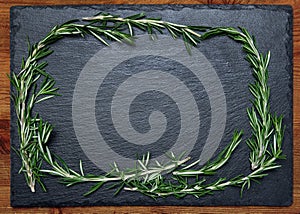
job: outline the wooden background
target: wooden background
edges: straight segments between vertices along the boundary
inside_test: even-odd
[[[0,213],[251,213],[300,213],[300,120],[300,0],[184,0],[139,0],[135,1],[131,0],[72,0],[6,0],[0,0]],[[109,4],[287,4],[293,6],[294,18],[294,28],[293,32],[294,40],[294,68],[293,72],[294,82],[293,105],[294,117],[293,121],[294,127],[294,182],[293,205],[289,207],[250,207],[246,206],[242,207],[169,207],[165,206],[155,207],[106,207],[78,207],[74,208],[70,207],[64,208],[21,208],[15,209],[10,207],[10,144],[9,140],[10,112],[9,105],[10,101],[9,94],[9,83],[7,75],[10,71],[9,26],[9,15],[10,7],[16,5],[42,5],[73,4],[104,4]]]

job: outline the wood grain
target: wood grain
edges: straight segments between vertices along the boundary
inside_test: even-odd
[[[86,0],[43,0],[14,0],[6,1],[0,0],[0,93],[0,184],[0,213],[300,213],[300,116],[300,0],[204,0],[187,0],[183,1],[173,0],[140,0],[136,1],[130,0]],[[164,206],[156,207],[155,206],[149,207],[86,207],[46,208],[19,208],[17,209],[10,207],[10,158],[9,154],[10,150],[9,133],[10,115],[9,102],[9,89],[10,85],[7,76],[10,70],[9,39],[9,11],[11,6],[18,5],[37,5],[80,4],[105,4],[185,4],[287,4],[293,6],[294,14],[293,38],[294,48],[294,68],[293,73],[294,80],[293,108],[294,116],[293,120],[294,128],[294,183],[293,204],[289,207],[264,207],[260,206],[256,207],[247,206],[241,207],[168,207]]]

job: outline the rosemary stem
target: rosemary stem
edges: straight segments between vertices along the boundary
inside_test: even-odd
[[[68,178],[74,179],[78,179],[79,176],[82,182],[101,182],[120,181],[125,181],[129,180],[133,178],[137,178],[137,174],[136,173],[128,174],[123,176],[109,177],[102,176],[98,177],[89,177],[74,175],[67,171],[62,169],[61,167],[55,166],[49,162],[48,163],[53,166],[54,171],[52,171],[53,174]],[[141,178],[146,177],[144,176],[150,175],[154,173],[161,173],[164,171],[168,171],[173,169],[185,163],[190,160],[190,157],[186,157],[186,158],[175,163],[170,164],[164,167],[157,169],[152,169],[139,173],[138,177]],[[41,171],[50,172],[51,174],[51,170],[43,170]],[[60,173],[55,173],[55,172],[59,172]]]
[[[26,145],[25,127],[26,127],[25,121],[26,101],[26,93],[27,89],[25,86],[24,79],[21,79],[20,84],[20,92],[19,90],[20,96],[21,109],[20,114],[20,122],[19,120],[20,126],[21,143],[20,150],[22,152],[20,152],[23,162],[27,176],[27,183],[30,188],[31,192],[35,192],[35,179],[33,176],[32,170],[30,166],[30,156],[29,158],[27,151],[23,149]]]
[[[165,27],[170,26],[178,28],[182,30],[182,32],[187,31],[200,38],[201,36],[201,35],[190,29],[189,26],[185,25],[177,24],[160,20],[150,19],[138,19],[134,20],[125,18],[118,17],[114,17],[110,15],[100,15],[98,16],[90,17],[86,17],[82,18],[82,20],[87,21],[100,20],[124,22],[127,23],[134,23],[149,24],[153,25],[157,24],[158,27]]]
[[[35,180],[33,176],[32,170],[29,164],[30,160],[30,158],[28,158],[28,155],[26,151],[25,151],[21,153],[23,154],[22,160],[23,158],[23,163],[24,163],[28,179],[28,185],[31,191],[31,192],[35,192]]]
[[[265,168],[261,166],[261,167],[252,172],[246,176],[243,177],[236,180],[231,180],[221,183],[217,184],[213,184],[202,187],[198,185],[193,186],[195,187],[189,188],[184,188],[177,191],[163,192],[156,192],[155,194],[158,196],[165,196],[178,194],[183,193],[189,193],[201,190],[219,190],[225,187],[230,186],[235,186],[240,185],[254,177],[258,174],[259,174],[270,169],[266,168]],[[129,191],[138,191],[143,192],[137,187],[125,187],[124,190]],[[276,158],[274,157],[272,158],[265,163],[268,165],[270,165],[276,161]]]

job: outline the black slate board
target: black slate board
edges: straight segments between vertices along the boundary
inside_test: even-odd
[[[145,11],[149,17],[160,17],[168,21],[190,25],[221,26],[243,26],[256,36],[257,44],[261,52],[265,53],[270,49],[272,56],[269,69],[270,73],[269,82],[271,89],[271,111],[286,115],[283,122],[286,126],[283,150],[288,159],[280,161],[283,167],[272,172],[258,184],[253,183],[250,190],[245,191],[240,198],[240,188],[230,188],[199,199],[189,196],[179,200],[173,197],[155,200],[139,194],[125,191],[114,197],[114,190],[103,189],[87,197],[81,196],[91,185],[85,184],[68,188],[58,183],[56,178],[48,177],[44,179],[48,192],[43,192],[38,186],[36,193],[31,193],[25,182],[23,174],[18,174],[20,160],[14,152],[11,153],[11,205],[15,207],[26,206],[63,206],[108,205],[180,205],[191,206],[248,205],[287,206],[292,203],[292,40],[292,9],[288,6],[242,6],[216,5],[212,6],[198,5],[97,5],[93,6],[17,7],[11,8],[11,71],[18,72],[22,57],[26,55],[26,37],[29,36],[31,42],[38,42],[53,26],[75,18],[91,16],[101,11],[126,16]],[[56,80],[62,96],[36,106],[35,111],[39,112],[43,118],[56,126],[50,144],[51,150],[65,159],[70,166],[78,171],[79,159],[83,160],[85,171],[97,174],[102,172],[98,164],[91,161],[92,154],[83,153],[83,148],[75,134],[74,120],[81,120],[71,116],[74,109],[74,90],[80,74],[91,58],[105,47],[93,38],[89,37],[84,39],[72,37],[55,43],[51,48],[56,52],[46,59],[49,63],[47,70]],[[220,143],[213,157],[226,146],[234,129],[238,128],[245,130],[244,139],[251,135],[245,109],[250,106],[250,96],[247,86],[253,79],[249,66],[244,58],[240,45],[224,37],[217,37],[201,43],[197,49],[208,61],[217,75],[225,95],[226,117]],[[113,94],[112,87],[103,92],[97,91],[95,99],[95,115],[97,126],[108,142],[109,148],[116,151],[121,157],[135,158],[136,152],[140,155],[149,150],[156,156],[170,149],[179,135],[180,129],[178,112],[180,105],[162,93],[153,90],[135,98],[129,112],[135,115],[129,119],[135,130],[143,134],[148,133],[151,128],[147,122],[151,112],[158,110],[164,112],[168,119],[167,130],[172,133],[164,136],[165,144],[160,141],[145,145],[131,144],[119,138],[113,127],[109,127],[111,118],[101,119],[102,111],[106,111],[106,115],[111,116],[109,110],[109,93]],[[197,158],[204,148],[205,141],[209,136],[210,129],[217,125],[211,118],[224,110],[212,106],[220,103],[217,99],[210,103],[210,92],[206,91],[210,83],[197,82],[188,68],[164,55],[164,57],[156,57],[150,52],[147,56],[137,56],[132,59],[126,59],[113,68],[114,72],[106,86],[119,86],[124,78],[117,75],[123,74],[131,76],[141,71],[152,70],[162,70],[189,85],[199,110],[200,121],[196,143],[190,151],[191,156]],[[249,172],[248,156],[250,152],[244,142],[238,148],[227,165],[221,169],[218,175],[227,177]],[[18,136],[15,115],[11,104],[11,146],[18,148]],[[170,53],[177,50],[169,46],[165,53]],[[84,109],[79,107],[80,101],[77,105],[77,111],[84,113]],[[162,115],[154,115],[154,120]],[[87,84],[86,90],[92,87]],[[92,148],[98,151],[97,145]]]

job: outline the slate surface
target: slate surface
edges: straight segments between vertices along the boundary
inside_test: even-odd
[[[114,190],[103,189],[88,197],[81,196],[91,185],[85,184],[68,188],[58,183],[56,178],[48,177],[44,179],[48,192],[44,193],[38,186],[36,193],[31,193],[25,184],[24,175],[17,173],[20,167],[20,160],[12,149],[11,158],[11,205],[15,207],[24,206],[63,206],[108,205],[185,205],[190,206],[247,205],[288,206],[292,203],[292,51],[292,9],[288,6],[247,6],[163,5],[97,5],[93,6],[18,7],[12,7],[11,12],[11,71],[18,72],[22,56],[26,56],[26,37],[29,36],[31,42],[38,42],[53,26],[74,18],[90,16],[102,11],[126,16],[145,11],[149,17],[160,17],[168,21],[190,25],[223,26],[243,26],[256,36],[257,44],[261,53],[271,49],[272,56],[269,69],[270,73],[269,82],[271,89],[271,110],[285,115],[284,122],[286,129],[283,149],[288,159],[279,162],[284,167],[271,172],[269,176],[261,180],[261,185],[253,183],[250,190],[244,192],[242,198],[239,194],[239,188],[230,188],[199,199],[189,196],[179,200],[172,197],[155,201],[139,194],[125,191],[113,197]],[[83,152],[83,148],[76,136],[72,114],[72,105],[76,83],[84,67],[95,54],[105,47],[90,36],[84,39],[72,37],[55,43],[51,48],[55,51],[47,60],[49,64],[47,70],[56,80],[62,96],[38,105],[35,110],[41,114],[43,118],[56,125],[50,144],[51,150],[63,157],[72,168],[78,169],[79,159],[83,160],[85,171],[97,174],[102,172],[98,165],[93,162],[90,156]],[[245,131],[244,138],[251,136],[250,130],[245,109],[250,105],[249,101],[250,97],[247,86],[253,79],[247,63],[243,60],[244,55],[239,45],[224,37],[218,37],[201,43],[198,49],[208,60],[217,74],[223,88],[226,99],[226,122],[219,147],[214,155],[224,148],[229,140],[234,129],[239,128]],[[145,134],[152,128],[148,122],[151,112],[158,110],[166,115],[169,134],[165,135],[165,145],[161,142],[135,146],[121,139],[114,128],[110,127],[111,119],[102,121],[102,111],[107,111],[106,117],[111,116],[109,109],[105,110],[111,91],[107,89],[103,99],[100,89],[95,97],[95,113],[98,127],[112,149],[122,156],[130,158],[149,150],[157,156],[171,148],[181,129],[180,120],[179,104],[163,93],[153,90],[136,97],[130,107],[130,123],[137,132]],[[193,81],[194,76],[179,63],[168,59],[149,55],[124,62],[114,68],[114,74],[108,85],[119,87],[118,73],[127,72],[131,76],[138,71],[153,70],[166,70],[176,66],[177,77],[186,84]],[[212,121],[213,108],[209,100],[209,92],[205,91],[205,85],[199,83],[192,83],[190,88],[199,109],[200,124],[196,143],[189,153],[193,157],[198,157],[204,147],[210,127],[215,125]],[[243,173],[249,172],[248,155],[249,151],[244,142],[238,148],[227,165],[219,171],[219,175],[229,177]],[[18,148],[18,136],[15,116],[12,104],[11,127],[11,145]],[[101,129],[110,131],[103,133]],[[172,52],[171,46],[167,52]]]

